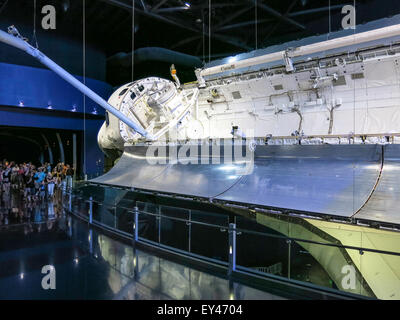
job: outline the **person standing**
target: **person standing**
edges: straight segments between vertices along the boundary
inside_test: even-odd
[[[47,188],[48,194],[48,198],[53,198],[54,194],[55,179],[52,174],[53,173],[49,172],[48,173],[46,177]]]
[[[67,165],[66,174],[67,183],[67,187],[68,189],[72,188],[72,182],[74,173],[74,169],[69,165]]]
[[[28,202],[32,201],[34,197],[35,193],[34,173],[33,171],[32,172],[28,172],[30,173],[25,177],[27,177],[26,179],[27,197]]]
[[[10,190],[11,169],[11,166],[7,161],[5,164],[5,168],[3,172],[3,190],[5,194],[9,194]]]

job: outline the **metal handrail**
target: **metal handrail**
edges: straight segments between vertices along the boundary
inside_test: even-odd
[[[228,225],[223,225],[211,224],[199,221],[193,220],[189,220],[181,218],[167,216],[160,214],[147,212],[142,210],[139,214],[144,214],[159,217],[163,217],[161,218],[168,219],[183,222],[196,224],[216,228],[227,230],[229,229]],[[111,204],[103,203],[94,199],[93,198],[93,202],[105,207],[114,208],[112,209],[119,208],[124,209],[131,213],[134,213],[134,209],[130,208],[113,204]],[[91,200],[78,196],[75,197],[81,199],[85,202],[89,203]]]
[[[369,252],[385,254],[390,255],[400,256],[400,252],[387,251],[383,250],[374,249],[358,247],[345,245],[340,245],[332,243],[328,243],[311,240],[296,238],[289,237],[271,234],[255,231],[245,229],[237,228],[235,229],[239,232],[246,233],[262,236],[277,238],[279,238],[287,240],[299,242],[303,242],[313,244],[326,246],[335,247],[342,249],[346,249],[357,250],[361,252]]]
[[[341,245],[333,243],[329,243],[312,240],[290,237],[268,233],[239,228],[235,228],[238,235],[244,233],[267,237],[283,239],[289,241],[293,241],[306,243],[325,246],[334,247],[341,249],[358,250],[362,254],[365,252],[378,253],[387,255],[400,256],[400,252],[396,252],[376,249],[366,248],[354,246],[345,245]],[[219,225],[215,224],[211,224],[203,222],[181,218],[165,216],[159,214],[142,211],[138,212],[142,214],[159,217],[176,221],[194,224],[201,225],[209,227],[218,228],[222,231],[230,230],[229,226]],[[133,209],[121,206],[115,205],[111,205],[105,204],[93,199],[92,201],[99,204],[103,206],[107,206],[111,208],[119,208],[126,209],[129,213],[134,213]],[[90,200],[80,196],[75,197],[82,199],[86,202],[90,202]]]

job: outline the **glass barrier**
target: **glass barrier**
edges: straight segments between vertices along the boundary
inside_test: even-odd
[[[386,254],[366,251],[362,251],[360,255],[360,265],[359,269],[365,281],[366,285],[373,293],[376,298],[387,300],[400,300],[400,255]]]
[[[77,195],[72,197],[72,202],[71,207],[72,205],[72,210],[82,216],[87,217],[88,217],[89,213],[89,202],[82,198]]]
[[[133,210],[125,207],[118,207],[116,213],[116,221],[115,228],[119,230],[127,233],[132,234],[133,230],[133,225],[134,217]]]
[[[190,251],[190,243],[189,239],[190,235],[190,223],[187,221],[190,220],[191,214],[190,210],[181,208],[166,206],[160,206],[159,211],[158,221],[160,229],[160,243],[171,247],[176,248],[181,250]]]
[[[189,238],[190,237],[189,228],[190,227],[186,221],[181,221],[160,216],[158,221],[160,226],[160,243],[171,247],[186,251],[190,251]]]
[[[142,212],[140,212],[138,218],[138,224],[139,222],[138,229],[138,234],[139,238],[141,238],[155,242],[159,243],[159,231],[157,218],[155,215]]]
[[[104,204],[102,205],[94,206],[93,219],[98,222],[108,227],[115,228],[116,224],[116,218],[115,220],[116,211],[116,207]]]
[[[236,217],[236,264],[238,268],[308,283],[318,286],[379,299],[400,299],[400,234],[389,230],[375,229],[353,225],[306,218],[289,221],[290,217],[274,215],[255,215],[251,217]],[[159,244],[223,262],[229,262],[229,216],[137,201],[139,223],[138,228],[139,237]],[[131,200],[127,200],[123,197],[114,199],[115,205],[93,201],[93,220],[109,227],[131,234],[133,230],[134,212]],[[90,205],[80,194],[74,194],[71,198],[72,211],[88,218]],[[64,206],[69,207],[69,195],[63,198],[67,202]]]
[[[200,224],[192,221],[191,225],[190,248],[192,253],[216,260],[227,262],[228,261],[229,241],[229,236],[228,229],[224,227],[217,226],[217,227],[204,224]]]
[[[207,212],[196,210],[190,210],[191,212],[191,220],[195,222],[201,222],[216,225],[223,227],[228,227],[229,225],[229,216],[227,215],[220,214]]]
[[[104,206],[105,205],[100,202],[96,201],[93,201],[92,208],[92,215],[93,221],[101,221],[101,213],[103,209]]]
[[[394,232],[389,230],[375,229],[364,227],[362,229],[362,243],[361,247],[368,249],[378,249],[382,251],[394,252],[395,253],[400,253],[400,232]]]
[[[239,229],[244,229],[256,231],[266,233],[278,233],[285,236],[289,236],[290,232],[290,223],[285,220],[289,219],[285,216],[276,214],[269,214],[269,215],[262,213],[256,213],[251,216],[235,216],[236,227]]]
[[[251,270],[283,277],[290,278],[291,271],[290,268],[290,257],[289,244],[287,239],[273,235],[273,234],[268,235],[255,232],[247,232],[241,229],[237,232],[236,249],[236,262],[237,266],[245,267]]]
[[[342,247],[312,243],[301,241],[292,241],[290,254],[291,272],[292,279],[311,283],[320,286],[355,294],[373,297],[373,294],[369,291],[364,279],[359,271],[360,263],[360,255],[359,250],[347,249]],[[351,280],[351,285],[346,284],[348,281],[347,276],[353,277]]]

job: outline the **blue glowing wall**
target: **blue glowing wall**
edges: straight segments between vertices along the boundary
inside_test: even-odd
[[[90,176],[97,174],[100,169],[98,163],[104,164],[103,155],[97,145],[97,133],[103,123],[102,116],[105,111],[86,97],[86,119],[84,120],[83,94],[49,70],[24,66],[0,63],[0,126],[11,126],[45,128],[65,130],[85,131],[85,145],[84,152],[86,160],[86,173]],[[107,100],[112,92],[112,88],[104,82],[87,78],[86,83],[91,89]],[[98,115],[93,115],[95,110]],[[76,77],[81,81],[81,77]]]

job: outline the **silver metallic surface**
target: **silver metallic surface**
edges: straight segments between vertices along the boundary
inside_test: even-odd
[[[236,186],[219,197],[220,199],[274,207],[349,217],[361,207],[368,198],[379,176],[381,157],[381,147],[376,145],[313,145],[301,146],[270,146],[256,149],[254,170],[253,174],[244,177]]]
[[[125,151],[116,165],[108,173],[91,181],[102,183],[127,187],[143,188],[158,176],[166,169],[166,165],[149,165],[146,160],[146,147],[125,147]]]
[[[231,164],[224,163],[222,158],[224,154],[223,148],[219,149],[221,157],[214,157],[214,161],[219,161],[221,164],[212,164],[212,160],[207,156],[202,159],[209,164],[201,164],[202,158],[188,158],[187,160],[199,161],[199,164],[185,164],[179,161],[169,161],[168,159],[166,164],[150,164],[146,158],[146,147],[133,147],[126,147],[123,155],[116,166],[106,174],[93,180],[93,182],[144,189],[148,190],[211,198],[215,197],[229,189],[242,176],[235,174],[237,170],[244,169],[244,164],[233,163]],[[168,155],[169,151],[173,151],[173,147],[169,147],[166,154]],[[177,151],[181,150],[182,147],[178,147]],[[211,149],[208,154],[212,154]],[[199,149],[198,154],[201,153]]]
[[[367,203],[355,216],[356,218],[395,223],[400,225],[400,215],[399,211],[400,207],[400,145],[386,145],[384,152],[384,163],[381,177],[376,189]]]
[[[146,159],[146,147],[126,147],[123,157],[110,172],[91,181],[99,183],[193,196],[219,199],[253,205],[258,205],[349,217],[359,210],[370,196],[378,179],[381,167],[382,147],[378,145],[312,145],[298,146],[258,146],[254,154],[254,168],[251,167],[251,159],[224,164],[222,146],[220,151],[219,164],[212,164],[208,157],[199,158],[199,164],[185,164],[181,162],[152,165]],[[209,164],[200,164],[202,159]]]

